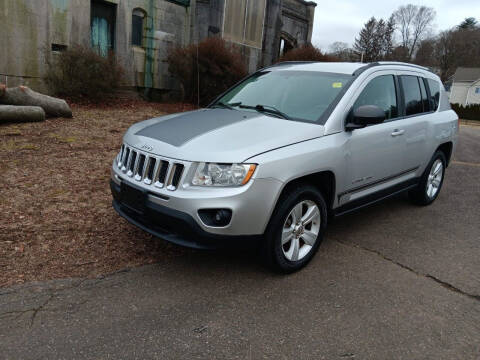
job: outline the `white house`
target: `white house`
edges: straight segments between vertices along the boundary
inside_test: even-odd
[[[463,105],[476,104],[480,104],[480,68],[470,68],[458,67],[453,77],[453,81],[451,89],[450,100],[451,103],[455,103]]]

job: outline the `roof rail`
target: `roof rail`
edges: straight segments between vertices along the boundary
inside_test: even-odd
[[[373,67],[380,66],[396,65],[410,67],[427,71],[434,73],[431,68],[425,67],[418,65],[409,63],[392,61],[378,61],[380,62],[365,63],[365,65],[359,68],[353,72],[352,76],[358,76],[366,70]],[[266,67],[260,70],[264,70],[284,65],[306,64],[321,63],[323,62],[319,61],[283,61]]]
[[[267,67],[274,67],[282,65],[303,64],[319,63],[321,61],[284,61],[280,62],[273,64]]]
[[[375,62],[366,64],[365,66],[360,68],[355,71],[353,75],[357,76],[361,74],[361,73],[369,68],[379,66],[397,65],[402,66],[411,67],[419,69],[426,71],[433,72],[431,68],[426,67],[414,64],[402,62],[388,61],[382,61],[380,62]]]
[[[404,62],[388,61],[379,61],[381,62],[377,62],[381,65],[397,65],[408,66],[418,68],[423,70],[430,71],[430,68],[415,64],[408,63]]]

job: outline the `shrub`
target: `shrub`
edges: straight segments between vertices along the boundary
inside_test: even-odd
[[[456,112],[460,119],[472,120],[476,120],[480,121],[480,104],[472,104],[465,106],[458,104],[451,104],[452,109]]]
[[[197,45],[193,44],[183,48],[176,48],[170,52],[168,57],[169,71],[172,75],[179,79],[183,89],[184,100],[196,104],[199,96],[201,106],[205,106],[217,96],[247,75],[246,67],[242,60],[241,55],[234,52],[227,46],[224,40],[217,38],[208,38]],[[198,74],[197,71],[197,62],[198,64]]]
[[[72,46],[74,47],[60,53],[56,59],[48,62],[46,81],[49,86],[54,93],[71,97],[83,97],[91,99],[100,99],[116,91],[122,83],[124,74],[123,70],[117,62],[113,53],[109,53],[108,57],[103,57],[90,48],[81,46]]]
[[[333,56],[329,55],[323,54],[320,49],[317,48],[312,45],[308,44],[291,50],[287,52],[280,57],[279,62],[290,61],[312,61],[331,62],[340,61]]]

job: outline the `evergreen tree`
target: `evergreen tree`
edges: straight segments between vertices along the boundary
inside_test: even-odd
[[[386,60],[391,60],[392,55],[394,47],[394,42],[395,22],[394,17],[392,14],[386,24],[384,33],[383,38],[383,58]]]
[[[358,38],[355,39],[354,50],[361,56],[363,53],[363,62],[370,62],[376,60],[375,48],[376,38],[377,20],[373,16],[368,22],[364,24],[364,26],[360,32]]]
[[[390,59],[394,48],[393,41],[393,37],[395,29],[395,24],[393,16],[386,22],[383,19],[377,20],[373,17],[366,23],[360,32],[358,38],[355,39],[354,49],[359,55],[363,54],[363,60],[366,62],[372,62],[381,60]]]
[[[459,29],[467,30],[468,29],[475,29],[477,26],[477,20],[473,17],[469,17],[462,21],[463,22],[459,25],[458,26]]]

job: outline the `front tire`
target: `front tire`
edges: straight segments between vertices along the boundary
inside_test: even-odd
[[[291,273],[299,270],[307,264],[314,256],[323,239],[323,235],[327,225],[327,210],[325,201],[321,193],[315,187],[308,185],[300,185],[299,187],[284,194],[280,199],[274,211],[265,235],[264,254],[269,265],[279,272],[287,273]]]
[[[438,196],[442,187],[445,173],[446,163],[446,159],[444,153],[441,151],[437,151],[432,158],[429,164],[423,174],[420,182],[417,187],[409,192],[410,199],[417,205],[426,206],[432,204]]]

